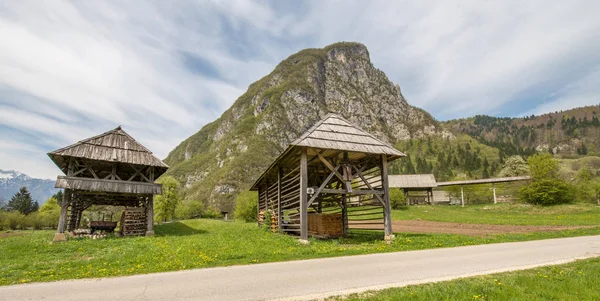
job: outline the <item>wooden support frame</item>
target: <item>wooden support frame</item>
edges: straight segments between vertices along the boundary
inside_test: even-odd
[[[300,169],[300,227],[301,225],[300,234],[300,240],[304,243],[308,243],[308,218],[307,214],[308,200],[307,190],[308,186],[308,177],[307,154],[307,150],[306,146],[301,148]],[[323,158],[322,157],[319,153],[319,158]]]
[[[146,212],[147,230],[145,234],[145,236],[153,236],[155,235],[154,228],[154,195],[150,195],[147,199]]]
[[[387,155],[381,155],[381,175],[384,194],[383,193],[384,209],[384,237],[386,241],[390,241],[394,239],[393,231],[392,227],[391,210],[390,197],[389,193],[388,170],[388,166]]]
[[[278,169],[277,190],[277,217],[278,223],[277,227],[279,232],[282,232],[282,223],[283,219],[282,212],[281,204],[282,198],[281,194],[282,188],[282,184],[283,170],[280,166]]]

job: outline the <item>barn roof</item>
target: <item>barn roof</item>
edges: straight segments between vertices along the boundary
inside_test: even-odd
[[[406,156],[390,145],[376,138],[337,114],[331,113],[312,127],[296,140],[289,145],[326,149],[331,149],[354,152],[377,154],[384,154],[401,157]]]
[[[315,149],[328,150],[335,152],[346,152],[355,154],[378,155],[387,155],[389,162],[407,155],[399,151],[389,144],[380,140],[357,126],[351,123],[339,115],[334,113],[330,113],[314,125],[289,145],[286,149],[255,182],[251,187],[251,191],[258,189],[258,184],[266,177],[273,174],[274,168],[283,161],[290,157],[296,156],[301,146]]]
[[[47,154],[57,166],[66,174],[67,169],[66,158],[71,157],[88,159],[97,161],[126,163],[145,166],[151,166],[156,167],[160,174],[167,170],[168,166],[154,155],[145,147],[128,134],[119,126],[117,128],[96,136],[82,140],[76,143],[49,153]]]
[[[388,175],[389,186],[393,188],[432,188],[437,187],[437,183],[433,174],[418,174],[414,175]]]

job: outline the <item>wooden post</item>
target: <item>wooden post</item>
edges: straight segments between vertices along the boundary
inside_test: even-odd
[[[307,151],[307,147],[302,147],[301,151],[300,170],[300,223],[301,227],[300,236],[300,241],[303,243],[308,243],[308,222],[307,213],[308,197],[307,193],[308,181]]]
[[[346,194],[342,194],[342,214],[343,230],[343,234],[346,235],[348,234],[348,220],[347,207],[347,203]]]
[[[59,219],[57,231],[53,239],[53,242],[66,241],[66,238],[64,233],[66,227],[67,213],[68,207],[71,202],[71,189],[65,189],[63,193],[63,198],[60,204],[61,209]]]
[[[404,192],[406,201],[406,205],[409,206],[410,206],[409,196],[408,194],[408,190],[406,189],[404,189]]]
[[[460,186],[461,188],[461,207],[464,207],[465,204],[464,199],[464,190],[462,185]]]
[[[496,190],[495,183],[492,183],[493,197],[494,204],[497,204]]]
[[[390,196],[389,191],[388,172],[388,168],[387,155],[383,154],[381,156],[381,171],[382,185],[384,192],[383,196],[384,204],[384,239],[390,243],[395,238],[393,234],[392,226],[391,211]]]
[[[155,235],[154,228],[154,214],[153,203],[154,195],[150,195],[148,198],[147,203],[146,217],[147,221],[147,230],[145,234],[145,236],[153,236]]]
[[[257,221],[257,224],[260,228],[261,224],[260,217],[261,197],[261,188],[259,185],[258,189],[257,202],[257,213],[256,217]]]
[[[282,218],[281,197],[281,191],[282,185],[281,185],[283,174],[283,170],[280,166],[278,172],[277,197],[277,213],[278,227],[278,231],[281,232],[283,231],[282,224]]]

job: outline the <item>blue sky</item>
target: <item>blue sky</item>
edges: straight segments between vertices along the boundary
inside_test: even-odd
[[[0,2],[0,169],[15,169],[36,177],[53,178],[60,172],[46,156],[47,152],[121,125],[162,159],[180,142],[220,115],[255,81],[267,74],[282,60],[301,49],[320,47],[339,41],[358,41],[368,46],[373,63],[399,85],[409,103],[424,108],[440,120],[482,114],[501,116],[523,116],[600,103],[600,1],[590,1],[324,1],[44,1],[23,0]]]

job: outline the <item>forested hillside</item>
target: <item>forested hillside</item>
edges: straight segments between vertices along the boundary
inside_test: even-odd
[[[445,123],[454,134],[468,134],[482,143],[499,149],[502,155],[517,155],[528,156],[538,151],[547,151],[561,156],[582,155],[600,155],[600,120],[598,114],[600,114],[600,106],[589,106],[561,112],[550,113],[538,116],[530,116],[522,118],[500,118],[482,115],[468,118],[449,121]]]
[[[487,178],[495,175],[504,162],[504,157],[500,153],[498,149],[480,143],[475,139],[463,134],[453,138],[427,137],[398,142],[394,147],[406,153],[409,157],[393,162],[390,167],[390,173],[395,174],[410,174],[433,173],[438,181],[442,181],[449,180],[459,175],[469,178]]]

